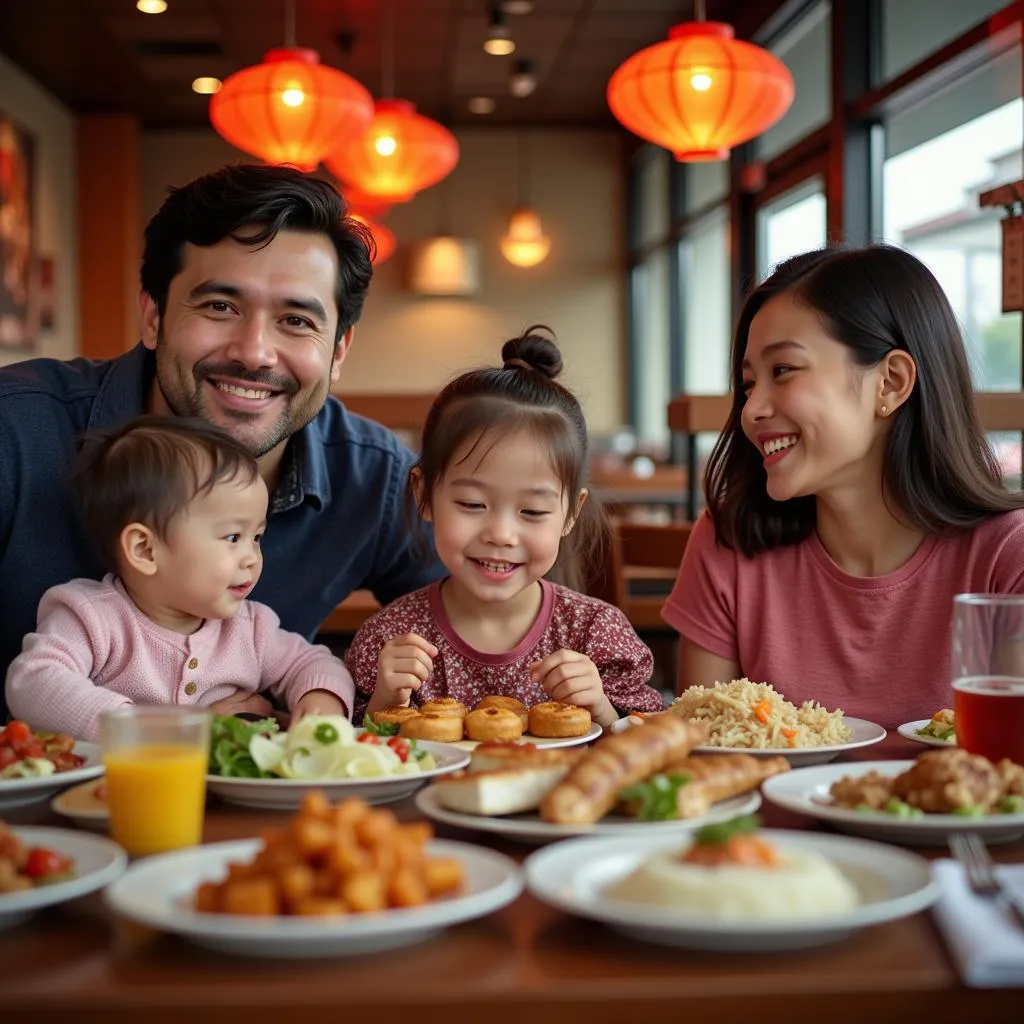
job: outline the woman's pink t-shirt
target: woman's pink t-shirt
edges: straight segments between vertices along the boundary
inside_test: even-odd
[[[758,682],[769,682],[794,704],[809,700],[890,726],[931,716],[938,709],[951,706],[950,629],[954,594],[969,592],[1024,593],[1024,510],[992,516],[975,529],[950,538],[927,538],[904,566],[880,577],[856,577],[835,565],[815,533],[802,542],[771,550],[750,559],[716,543],[714,526],[706,514],[695,525],[674,588],[662,611],[663,618],[688,641],[739,665],[740,674]]]

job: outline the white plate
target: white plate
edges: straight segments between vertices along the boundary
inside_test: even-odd
[[[922,846],[945,845],[954,832],[976,832],[987,842],[1005,842],[1024,835],[1024,814],[994,814],[976,817],[941,814],[926,814],[922,818],[902,819],[883,812],[865,812],[833,806],[829,792],[832,784],[845,776],[858,777],[872,770],[889,777],[904,773],[915,761],[896,761],[859,762],[805,768],[774,776],[762,783],[762,792],[766,799],[789,810],[825,821],[842,831],[890,842]]]
[[[589,731],[581,736],[557,738],[544,738],[525,733],[518,742],[522,744],[531,744],[539,748],[563,748],[576,746],[588,743],[600,737],[603,733],[603,728],[596,723],[592,723]],[[481,741],[467,740],[455,741],[452,745],[462,750],[471,751],[477,747]]]
[[[0,779],[0,810],[22,806],[46,799],[58,791],[89,779],[94,778],[104,773],[100,747],[96,744],[79,741],[74,746],[74,752],[86,758],[82,767],[72,770],[40,778],[10,779]]]
[[[437,840],[427,843],[429,855],[457,857],[462,864],[466,890],[460,895],[416,908],[329,917],[265,917],[201,913],[192,908],[193,894],[199,883],[224,879],[229,862],[249,862],[262,846],[262,841],[250,839],[208,845],[142,859],[134,864],[105,894],[109,905],[122,916],[152,927],[181,935],[202,946],[244,956],[301,957],[353,955],[400,947],[426,940],[449,925],[482,917],[514,901],[523,889],[522,874],[515,862],[503,855],[468,844]]]
[[[696,912],[607,898],[603,892],[655,851],[680,846],[680,837],[607,838],[571,840],[532,854],[525,862],[528,889],[539,899],[568,913],[601,921],[632,938],[682,948],[726,952],[764,952],[809,948],[840,939],[862,928],[908,916],[927,908],[939,895],[927,861],[915,854],[876,843],[823,834],[781,830],[763,830],[759,834],[779,845],[812,850],[830,858],[856,886],[863,902],[854,909],[820,918],[789,918],[781,920],[724,920]]]
[[[121,875],[127,865],[127,856],[122,848],[110,840],[65,829],[16,826],[11,830],[24,845],[46,847],[73,859],[75,876],[67,881],[42,886],[20,892],[0,894],[0,929],[15,925],[43,907],[57,904],[85,895],[103,887]]]
[[[51,800],[50,807],[56,813],[73,821],[80,826],[106,832],[109,824],[109,809],[104,801],[97,800],[93,795],[94,789],[105,784],[103,779],[87,781],[60,793]]]
[[[834,745],[806,748],[757,748],[723,747],[702,745],[694,748],[694,753],[745,754],[760,758],[784,756],[793,768],[798,767],[826,763],[849,751],[876,744],[885,739],[887,732],[881,725],[858,718],[843,717],[845,724],[851,729],[852,737],[848,742]],[[631,727],[644,724],[642,720],[637,720],[626,717],[613,724],[611,731],[619,732]]]
[[[453,811],[442,807],[432,786],[417,793],[415,800],[417,808],[428,817],[438,822],[475,831],[500,835],[508,839],[531,845],[539,845],[562,839],[584,836],[611,835],[649,836],[685,832],[693,828],[757,811],[761,804],[761,797],[756,791],[720,802],[705,816],[684,821],[642,822],[622,816],[610,815],[592,825],[563,825],[546,822],[536,812],[506,816],[483,816]]]
[[[898,727],[897,732],[901,737],[930,746],[945,747],[952,747],[956,746],[955,740],[943,740],[935,736],[918,734],[918,730],[927,726],[931,719],[926,719],[903,724]]]
[[[411,795],[428,780],[467,766],[471,756],[453,745],[417,740],[418,748],[433,752],[438,766],[434,769],[413,775],[390,776],[355,779],[290,780],[277,778],[263,779],[225,777],[216,775],[207,775],[207,789],[228,803],[263,809],[297,809],[308,792],[316,790],[323,792],[331,802],[347,798],[360,798],[372,804],[381,804],[397,801]]]

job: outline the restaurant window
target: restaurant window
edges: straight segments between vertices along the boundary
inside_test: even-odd
[[[704,210],[712,204],[727,197],[730,185],[729,160],[685,164],[682,178],[685,190],[684,213],[689,214]]]
[[[882,67],[883,81],[892,78],[948,43],[995,12],[1007,6],[1008,0],[882,0]]]
[[[669,329],[669,264],[667,248],[662,247],[653,251],[643,263],[634,268],[632,276],[633,339],[634,355],[632,362],[636,376],[634,422],[638,441],[647,447],[657,449],[668,448],[667,407],[672,395]]]
[[[822,247],[826,242],[827,233],[824,182],[820,177],[815,176],[766,203],[757,213],[757,265],[759,279],[763,280],[777,264],[794,255]]]
[[[683,239],[680,264],[681,290],[684,297],[684,378],[687,392],[693,394],[721,394],[729,390],[729,360],[731,337],[731,300],[728,214],[725,208],[718,208],[696,223]]]
[[[670,219],[669,206],[669,170],[672,157],[666,150],[651,146],[643,155],[637,179],[638,194],[638,221],[635,242],[640,249],[666,238],[669,228]]]
[[[1021,313],[1001,313],[1001,212],[977,205],[980,192],[1023,177],[1022,150],[1024,143],[1024,104],[1020,98],[1021,58],[1017,49],[911,110],[890,119],[885,126],[886,155],[883,178],[884,238],[916,254],[934,273],[952,304],[963,330],[978,390],[1018,390],[1021,385]]]
[[[814,6],[790,29],[768,48],[786,65],[794,78],[795,92],[793,103],[782,119],[758,138],[756,144],[758,159],[768,160],[782,152],[801,139],[829,122],[831,115],[831,44],[830,40],[831,4],[823,1]]]

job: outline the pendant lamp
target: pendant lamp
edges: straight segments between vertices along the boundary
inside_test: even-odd
[[[525,151],[526,144],[521,135],[518,140],[517,157],[519,180],[519,204],[510,217],[507,232],[500,240],[500,249],[505,259],[516,266],[526,268],[538,265],[547,258],[551,245],[550,237],[544,234],[539,214],[529,203],[527,197],[528,160]]]
[[[228,77],[210,100],[209,115],[215,130],[232,145],[269,163],[294,165],[303,170],[313,170],[337,144],[338,137],[362,134],[373,118],[373,98],[366,88],[343,72],[321,65],[317,51],[294,46],[294,0],[286,0],[286,47],[267,51],[262,64],[247,67]]]
[[[353,210],[348,213],[350,218],[362,224],[368,229],[374,240],[374,252],[371,259],[372,264],[376,266],[386,261],[395,251],[397,243],[395,234],[383,224],[373,220],[368,216],[358,211]]]
[[[784,115],[794,99],[793,77],[783,63],[765,49],[735,39],[732,26],[704,20],[704,0],[697,0],[697,21],[672,27],[667,40],[633,54],[613,73],[607,88],[608,103],[615,118],[634,134],[672,151],[679,161],[706,161],[726,159],[731,148],[764,132]]]
[[[337,139],[333,152],[326,159],[327,166],[341,181],[366,195],[388,203],[407,202],[417,193],[445,178],[457,164],[460,149],[454,135],[437,122],[418,114],[411,102],[392,98],[394,91],[394,20],[392,3],[386,2],[383,8],[385,24],[382,34],[382,72],[384,97],[375,104],[373,121],[367,131],[359,136],[348,135]]]
[[[386,215],[391,208],[391,204],[384,201],[368,195],[349,185],[340,185],[339,189],[350,211],[354,213],[359,213],[371,219],[379,219]]]

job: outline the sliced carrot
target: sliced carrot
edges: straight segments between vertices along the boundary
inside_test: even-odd
[[[754,715],[759,721],[766,724],[769,720],[770,706],[766,700],[761,700],[754,706]]]

